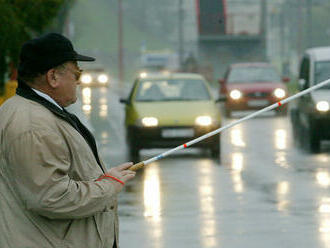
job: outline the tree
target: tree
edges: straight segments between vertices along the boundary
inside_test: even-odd
[[[44,32],[52,23],[64,6],[68,6],[69,3],[75,0],[0,0],[0,47],[0,94],[3,90],[5,81],[5,75],[12,73],[13,67],[15,69],[18,63],[20,48],[24,42]]]

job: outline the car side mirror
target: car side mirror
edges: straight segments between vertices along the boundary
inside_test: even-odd
[[[283,77],[282,80],[285,84],[286,83],[290,82],[290,78],[288,77]]]
[[[220,85],[220,91],[223,95],[225,92],[225,80],[223,79],[219,79],[218,81]]]
[[[306,80],[302,78],[300,78],[298,82],[299,90],[303,90],[306,89]]]
[[[220,95],[219,98],[217,98],[215,102],[217,103],[220,102],[225,102],[227,99],[226,95]]]
[[[120,103],[127,104],[129,104],[129,100],[122,98],[120,98]]]
[[[225,83],[225,80],[223,79],[219,79],[218,82],[221,86]]]

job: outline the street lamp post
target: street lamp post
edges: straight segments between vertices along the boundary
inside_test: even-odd
[[[307,20],[308,24],[307,25],[307,29],[309,33],[310,34],[305,36],[308,37],[307,43],[309,48],[313,46],[313,24],[312,7],[312,2],[311,0],[307,0],[306,4],[307,16]]]
[[[183,53],[184,55],[183,44],[184,40],[183,33],[183,17],[184,19],[183,12],[183,4],[182,0],[179,0],[178,4],[179,14],[179,28],[178,32],[179,50],[179,57],[180,69],[182,69],[183,61]]]
[[[123,34],[122,15],[122,0],[118,0],[118,75],[119,83],[121,87],[123,86],[124,74],[123,54]]]

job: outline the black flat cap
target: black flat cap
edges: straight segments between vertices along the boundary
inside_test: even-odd
[[[50,33],[40,37],[32,39],[23,44],[20,55],[20,59],[19,66],[18,70],[19,74],[32,73],[42,73],[46,72],[50,69],[55,67],[68,61],[94,61],[95,59],[91,57],[78,54],[74,49],[72,44],[69,39],[60,34],[56,33]]]

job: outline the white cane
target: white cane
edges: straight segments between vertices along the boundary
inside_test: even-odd
[[[178,146],[159,155],[144,161],[142,161],[133,165],[128,169],[135,171],[139,169],[144,167],[144,166],[153,162],[161,159],[177,151],[181,150],[201,141],[207,138],[219,133],[236,125],[252,118],[270,110],[272,110],[285,104],[314,90],[320,88],[329,83],[330,83],[330,78],[318,84],[308,88],[298,93],[280,101],[262,109],[231,123],[201,136],[186,143]]]

